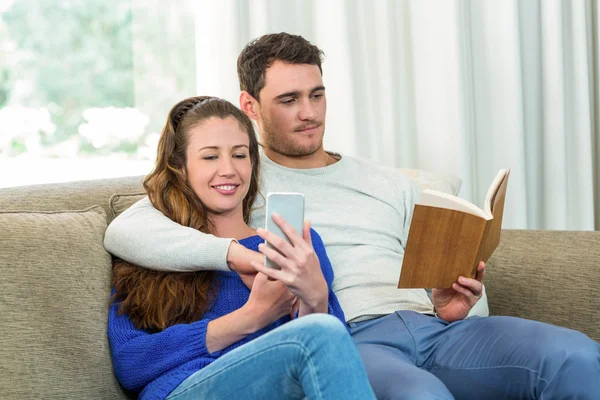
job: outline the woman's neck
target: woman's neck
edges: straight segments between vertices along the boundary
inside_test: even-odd
[[[213,214],[208,216],[211,223],[211,233],[218,237],[233,238],[239,240],[256,234],[256,230],[252,229],[244,222],[241,210],[238,213],[226,215],[222,214]]]

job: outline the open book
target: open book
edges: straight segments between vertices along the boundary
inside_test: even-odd
[[[488,190],[482,209],[461,198],[435,190],[427,189],[423,191],[420,201],[415,207],[410,227],[398,288],[449,288],[461,276],[474,278],[480,261],[486,262],[499,244],[506,191],[510,169],[502,169],[498,173]]]

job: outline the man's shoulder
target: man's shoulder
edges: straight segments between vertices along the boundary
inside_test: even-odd
[[[375,175],[391,181],[396,185],[405,186],[410,186],[411,182],[412,182],[410,178],[402,169],[388,166],[376,161],[353,156],[343,155],[343,159],[347,160],[347,164],[362,175],[369,175],[373,176]]]

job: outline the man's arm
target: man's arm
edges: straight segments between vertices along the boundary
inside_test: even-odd
[[[229,238],[219,238],[179,224],[167,217],[154,207],[149,199],[146,197],[136,203],[111,222],[106,231],[104,241],[104,245],[107,251],[122,259],[140,266],[152,269],[170,271],[223,270],[227,271],[233,269],[243,274],[246,269],[253,273],[257,272],[248,264],[253,260],[263,259],[260,254],[251,251]]]

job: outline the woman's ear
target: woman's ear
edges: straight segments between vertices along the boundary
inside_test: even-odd
[[[241,91],[239,100],[240,104],[240,108],[250,119],[254,120],[258,120],[258,115],[257,111],[258,101],[246,91]]]

